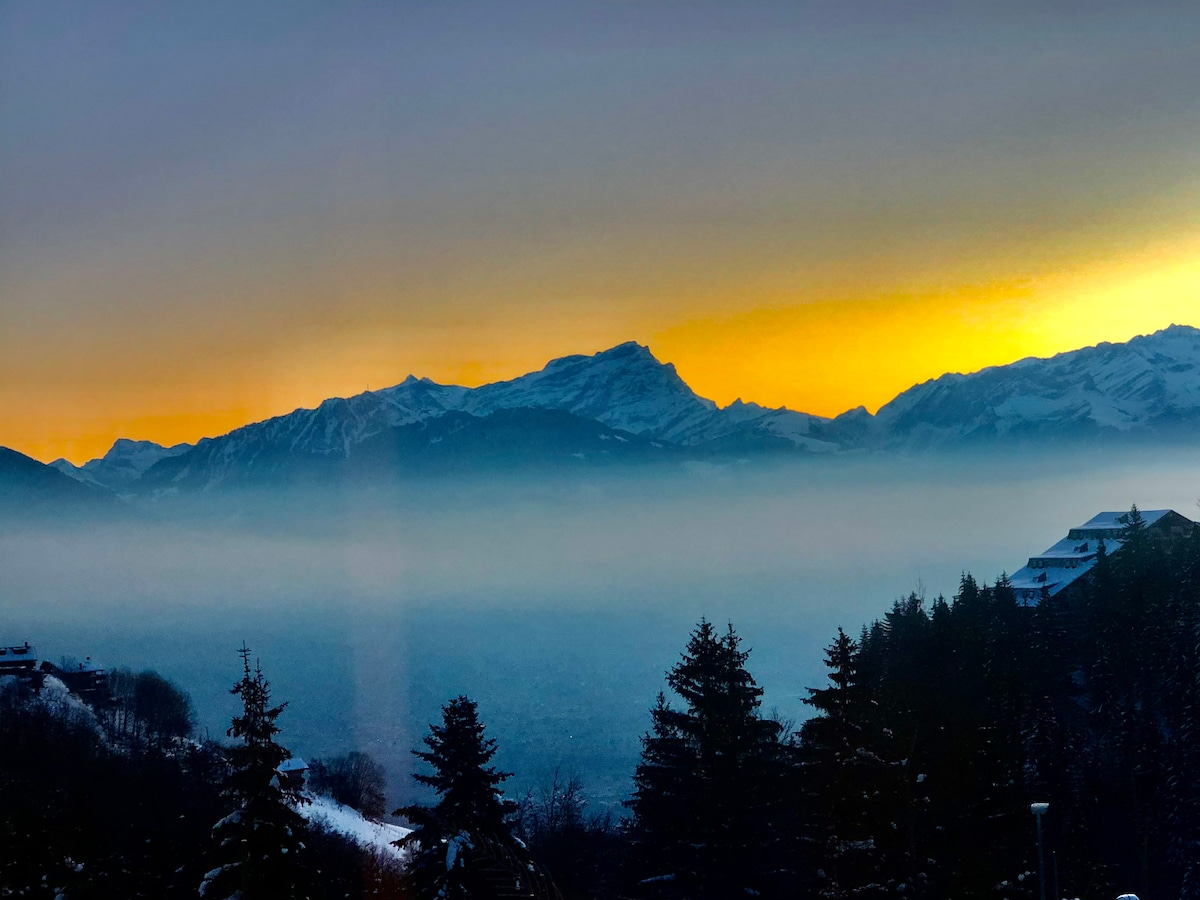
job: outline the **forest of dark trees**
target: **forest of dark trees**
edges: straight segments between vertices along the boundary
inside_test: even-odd
[[[244,649],[242,677],[232,689],[243,705],[223,743],[191,741],[192,716],[186,694],[152,673],[120,673],[106,702],[89,708],[73,696],[39,697],[31,685],[15,681],[0,691],[0,895],[44,898],[191,897],[629,898],[635,900],[765,898],[1086,898],[1200,898],[1200,529],[1185,537],[1154,533],[1133,509],[1118,554],[1101,552],[1094,569],[1071,590],[1022,606],[1004,577],[986,586],[965,574],[953,598],[903,597],[881,618],[850,634],[840,630],[826,648],[827,681],[804,698],[812,714],[798,729],[764,715],[750,655],[731,625],[697,624],[652,708],[624,816],[588,814],[585,773],[560,775],[544,788],[516,801],[503,793],[509,774],[490,765],[497,748],[469,697],[450,698],[417,751],[414,777],[429,790],[430,803],[395,811],[412,827],[406,868],[379,858],[336,835],[311,829],[294,811],[305,799],[275,775],[287,754],[266,678]],[[314,764],[310,786],[377,817],[386,810],[382,772],[369,755],[353,754]],[[1033,803],[1049,804],[1037,820]]]

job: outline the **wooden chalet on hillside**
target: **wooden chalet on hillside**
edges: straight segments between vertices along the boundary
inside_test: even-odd
[[[38,669],[41,674],[53,676],[63,682],[69,691],[96,708],[102,706],[110,697],[107,671],[94,663],[90,656],[83,661],[65,662],[61,665],[56,665],[48,661],[43,661]]]
[[[98,709],[108,700],[110,694],[106,670],[95,664],[89,656],[82,662],[67,662],[57,665],[47,660],[40,660],[34,647],[27,642],[20,646],[0,647],[0,680],[13,679],[29,684],[36,690],[40,690],[47,675],[60,680],[68,690]]]
[[[279,765],[277,771],[280,781],[287,786],[300,790],[305,788],[305,777],[309,769],[307,762],[301,757],[291,757]]]
[[[26,641],[23,646],[5,647],[0,647],[0,677],[8,676],[27,677],[36,671],[38,662],[36,650]]]

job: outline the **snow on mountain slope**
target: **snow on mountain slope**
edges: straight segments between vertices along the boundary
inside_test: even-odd
[[[258,470],[274,465],[281,457],[292,454],[345,458],[352,447],[386,429],[429,419],[458,408],[466,388],[439,385],[410,375],[404,382],[391,388],[359,394],[349,398],[330,398],[314,409],[298,409],[291,413],[241,427],[219,437],[202,439],[172,469],[172,478],[211,485],[223,481],[234,470]]]
[[[1026,437],[1084,437],[1136,432],[1165,432],[1185,424],[1200,422],[1200,329],[1174,325],[1166,329],[1119,344],[1105,343],[1045,359],[1031,358],[967,375],[949,374],[909,389],[878,411],[873,428],[884,446],[917,448],[952,444],[957,442]]]
[[[36,505],[47,503],[85,503],[111,499],[113,494],[88,485],[84,485],[61,472],[59,468],[36,460],[0,445],[0,506],[11,506],[12,511],[31,510]]]
[[[116,501],[110,491],[83,483],[65,474],[57,467],[43,463],[11,449],[0,447],[0,518],[15,514],[23,518],[34,511],[51,512],[85,511],[102,512],[110,508]]]
[[[673,365],[660,363],[645,346],[629,342],[591,356],[571,356],[551,361],[541,370],[510,381],[485,385],[468,393],[462,409],[480,415],[500,409],[526,407],[561,409],[634,434],[645,434],[678,443],[688,443],[711,429],[717,406],[711,401],[697,396],[678,375]]]
[[[117,490],[138,479],[147,469],[160,460],[180,455],[191,449],[193,445],[181,443],[168,448],[150,441],[136,441],[123,438],[117,440],[103,457],[89,461],[79,468],[61,458],[50,464],[61,472],[86,484],[97,485]]]
[[[549,363],[543,370],[519,378],[474,389],[438,383],[411,375],[397,386],[344,398],[328,399],[314,409],[303,409],[234,430],[226,435],[200,441],[190,462],[207,470],[209,483],[222,480],[232,466],[261,466],[283,454],[300,453],[346,457],[354,446],[384,430],[430,419],[448,412],[464,411],[481,417],[497,410],[524,407],[561,409],[594,418],[611,427],[640,432],[663,416],[677,423],[693,422],[714,411],[716,406],[695,396],[670,368],[662,366],[637,345],[623,345],[592,357],[569,357]],[[644,351],[644,355],[630,352],[634,348]]]
[[[636,433],[650,432],[663,438],[702,426],[717,411],[714,403],[697,397],[670,367],[657,362],[643,346],[625,344],[590,357],[576,356],[551,361],[542,371],[473,389],[441,384],[411,376],[396,386],[351,397],[326,400],[315,409],[305,409],[240,428],[212,441],[220,443],[219,453],[210,451],[210,462],[217,464],[237,458],[250,463],[264,453],[295,452],[347,456],[355,445],[383,430],[425,420],[457,410],[481,417],[498,410],[527,407],[565,410],[615,428]]]
[[[170,479],[189,486],[221,484],[236,471],[241,474],[275,470],[288,455],[348,458],[355,447],[382,432],[460,411],[483,418],[499,411],[526,408],[560,410],[624,432],[687,446],[713,442],[739,434],[771,438],[811,449],[836,449],[830,442],[807,436],[811,424],[826,421],[786,410],[770,410],[750,404],[737,404],[724,410],[694,393],[671,366],[660,363],[644,345],[626,343],[591,356],[571,356],[551,361],[543,369],[512,380],[473,388],[445,385],[411,376],[396,386],[343,399],[328,399],[314,409],[304,409],[243,427],[216,438],[202,440],[172,466],[154,471],[159,488],[169,467]]]
[[[349,398],[330,398],[314,409],[300,409],[286,415],[245,426],[217,439],[225,441],[229,448],[246,447],[252,454],[265,448],[321,454],[346,455],[353,445],[384,429],[419,421],[460,408],[465,388],[438,385],[427,379],[418,379],[410,375],[404,382],[391,388],[359,394]]]
[[[356,810],[338,803],[329,797],[319,794],[305,793],[308,803],[299,804],[296,808],[298,813],[311,823],[347,837],[365,849],[402,861],[406,858],[406,852],[393,844],[411,833],[411,829],[366,818]]]
[[[645,345],[628,342],[591,356],[576,355],[550,361],[542,370],[508,381],[481,386],[465,394],[463,410],[479,415],[505,408],[532,407],[564,410],[614,428],[685,446],[696,446],[743,432],[784,439],[797,446],[815,450],[837,449],[835,444],[809,436],[813,424],[828,420],[784,409],[771,409],[739,400],[722,410],[711,400],[698,396],[678,374],[673,364],[660,362]]]
[[[86,464],[81,472],[103,484],[126,487],[146,471],[158,490],[173,482],[190,487],[220,484],[232,474],[250,478],[288,466],[288,458],[347,459],[362,442],[388,431],[455,413],[485,418],[499,411],[530,408],[562,411],[623,432],[685,448],[690,452],[726,454],[800,448],[811,452],[931,448],[1000,440],[1075,438],[1136,433],[1159,435],[1186,427],[1200,428],[1200,329],[1174,326],[1123,344],[1105,344],[1044,359],[1028,359],[966,375],[949,374],[906,391],[873,416],[861,407],[830,419],[738,401],[722,409],[694,393],[671,365],[659,362],[647,347],[630,342],[590,356],[576,355],[553,360],[538,372],[472,389],[411,377],[391,388],[323,401],[316,409],[302,409],[187,446],[164,448],[148,442],[119,441],[103,459]]]
[[[93,487],[102,487],[100,484],[80,467],[73,464],[64,458],[58,458],[47,464],[61,473],[75,480]]]
[[[844,448],[839,442],[822,438],[818,433],[822,426],[827,426],[831,420],[783,408],[773,409],[751,402],[746,404],[740,398],[721,410],[718,428],[723,428],[725,433],[751,430],[766,436],[783,439],[801,448],[815,452],[833,452]]]

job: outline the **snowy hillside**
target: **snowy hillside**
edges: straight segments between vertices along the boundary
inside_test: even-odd
[[[297,811],[311,823],[347,837],[365,849],[400,860],[405,859],[405,852],[395,846],[395,842],[408,835],[410,830],[397,825],[372,820],[365,817],[355,809],[342,805],[324,795],[306,793],[305,797],[311,802],[297,806]]]

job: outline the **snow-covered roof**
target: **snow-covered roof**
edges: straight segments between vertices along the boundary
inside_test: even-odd
[[[1130,513],[1126,510],[1101,512],[1080,526],[1081,529],[1105,529],[1120,530],[1128,525]],[[1151,525],[1172,511],[1168,509],[1161,510],[1139,510],[1140,514],[1147,525]]]
[[[278,768],[278,771],[282,773],[298,772],[307,770],[309,767],[303,758],[297,757],[293,757],[283,762]]]
[[[1086,539],[1078,540],[1068,537],[1061,540],[1036,557],[1031,558],[1030,566],[1035,559],[1049,561],[1056,560],[1085,559],[1096,556],[1099,541],[1095,539]],[[1122,542],[1116,538],[1111,539],[1105,538],[1106,549],[1112,550],[1114,545],[1118,545]]]
[[[27,666],[36,664],[37,658],[36,650],[26,642],[21,646],[0,647],[0,665],[22,665]]]
[[[1010,577],[1010,583],[1018,598],[1028,604],[1037,602],[1043,589],[1047,589],[1052,597],[1087,573],[1095,564],[1095,556],[1072,568],[1060,567],[1038,569],[1028,566],[1022,567]]]

